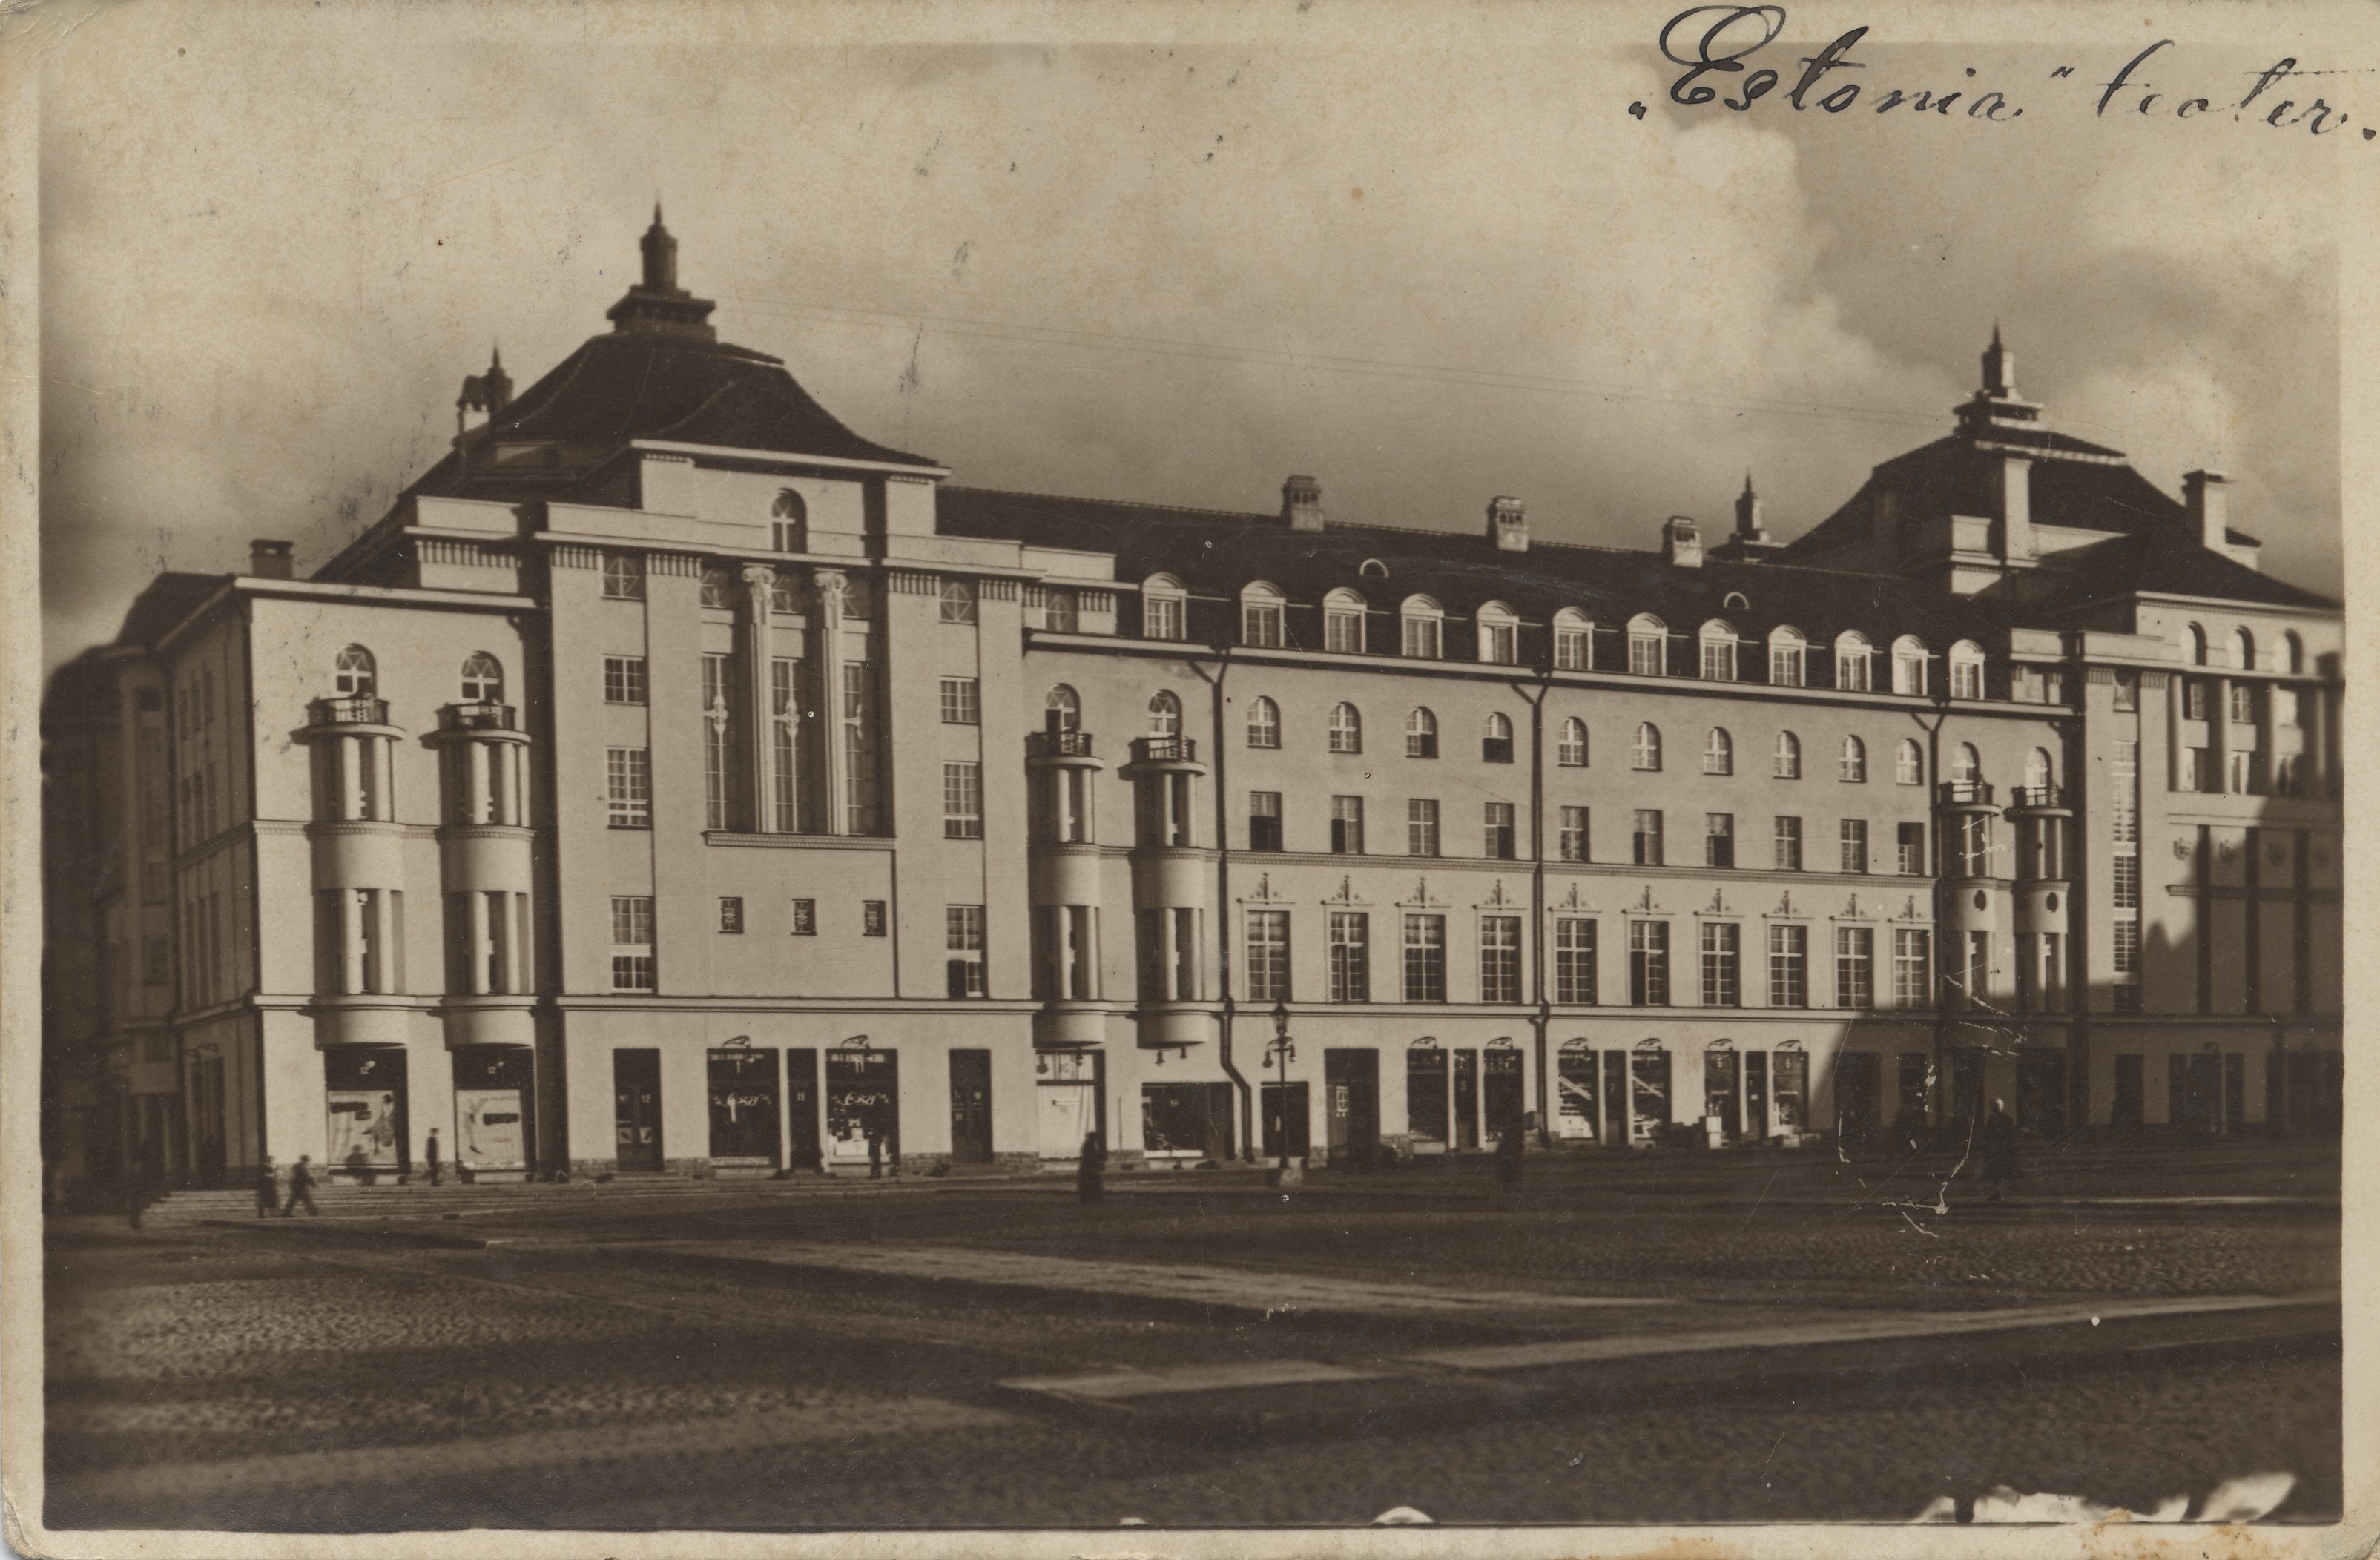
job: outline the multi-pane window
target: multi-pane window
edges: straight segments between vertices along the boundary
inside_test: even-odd
[[[701,570],[699,581],[699,605],[705,609],[731,611],[735,604],[735,573],[731,568],[721,564],[704,564]]]
[[[2180,754],[2180,770],[2178,789],[2184,792],[2210,792],[2214,790],[2215,769],[2211,749],[2202,746],[2181,748]]]
[[[2138,911],[2141,903],[2140,880],[2140,863],[2137,855],[2118,855],[2111,860],[2111,884],[2114,908]]]
[[[792,490],[783,490],[771,505],[771,530],[772,550],[786,553],[805,551],[807,507],[801,496]]]
[[[978,998],[989,995],[985,960],[986,930],[986,907],[977,904],[950,904],[945,906],[946,995],[954,998]]]
[[[1701,1000],[1704,1006],[1732,1007],[1741,1006],[1740,925],[1730,922],[1705,922],[1701,927]]]
[[[1368,952],[1368,914],[1365,912],[1330,912],[1328,918],[1329,999],[1333,1002],[1361,1003],[1369,1001]]]
[[[1407,757],[1435,759],[1438,756],[1438,725],[1434,714],[1427,707],[1417,707],[1409,714],[1405,728],[1405,749]]]
[[[706,828],[716,830],[731,828],[730,806],[733,787],[731,749],[735,726],[730,695],[731,659],[724,654],[703,654],[701,661],[706,816]]]
[[[611,898],[612,990],[630,992],[650,992],[656,989],[654,946],[654,900],[649,896],[614,896]]]
[[[1840,825],[1840,870],[1844,873],[1864,874],[1868,871],[1868,847],[1867,822],[1864,819],[1842,819]]]
[[[1723,813],[1706,814],[1706,865],[1730,869],[1735,864],[1733,815]]]
[[[1402,619],[1402,653],[1408,659],[1440,659],[1442,645],[1442,620],[1437,615],[1414,612],[1410,608]]]
[[[1042,625],[1046,632],[1073,634],[1078,628],[1077,598],[1074,590],[1051,587],[1044,590],[1042,605]]]
[[[1361,606],[1326,600],[1325,612],[1325,649],[1330,652],[1354,654],[1361,653],[1365,647],[1365,611]]]
[[[725,896],[718,900],[719,916],[718,929],[722,934],[741,935],[744,931],[744,900],[739,896]]]
[[[1864,783],[1866,775],[1864,744],[1855,736],[1847,736],[1843,739],[1839,760],[1839,778],[1843,783]]]
[[[1403,916],[1403,999],[1408,1002],[1441,1002],[1445,1001],[1445,916],[1438,914],[1408,913]]]
[[[1633,1006],[1667,1006],[1670,1002],[1669,963],[1670,926],[1666,921],[1633,920],[1629,924],[1630,1002]]]
[[[1897,869],[1901,875],[1921,877],[1925,871],[1926,850],[1925,827],[1922,822],[1903,822],[1896,825]]]
[[[1627,633],[1629,669],[1631,674],[1658,676],[1666,673],[1666,631],[1658,624],[1641,619],[1631,623]]]
[[[468,703],[494,703],[502,701],[502,673],[500,665],[493,657],[482,652],[475,652],[462,663],[458,691],[461,701]]]
[[[1563,624],[1557,623],[1553,636],[1554,663],[1557,670],[1584,671],[1591,667],[1591,630],[1586,626]]]
[[[1835,684],[1838,689],[1849,691],[1869,691],[1872,687],[1872,647],[1864,636],[1854,632],[1849,632],[1838,637],[1835,649]]]
[[[1950,659],[1951,695],[1955,698],[1980,700],[1985,696],[1985,664],[1980,652],[1970,647],[1964,655],[1959,647],[1953,647]]]
[[[1636,809],[1633,814],[1633,859],[1636,865],[1663,865],[1663,815],[1659,809]]]
[[[647,748],[614,747],[606,749],[607,806],[607,827],[618,828],[647,828],[651,825],[650,760]]]
[[[1246,728],[1246,745],[1253,749],[1279,749],[1281,740],[1280,713],[1277,704],[1269,697],[1259,696],[1250,704]]]
[[[1703,755],[1703,772],[1707,775],[1725,776],[1732,774],[1732,744],[1730,735],[1722,728],[1711,728],[1707,733]]]
[[[856,836],[875,833],[879,821],[875,713],[877,698],[870,665],[854,661],[843,665],[844,760],[846,786],[844,828]]]
[[[1802,775],[1802,748],[1797,735],[1791,731],[1779,731],[1774,748],[1772,770],[1775,778],[1788,780],[1799,780]]]
[[[1730,637],[1714,635],[1703,639],[1700,644],[1700,675],[1703,680],[1733,682],[1736,678],[1736,661],[1737,641]]]
[[[1484,804],[1484,854],[1492,859],[1513,859],[1516,853],[1515,807],[1513,804],[1490,802]]]
[[[939,621],[945,623],[970,624],[977,622],[977,602],[973,587],[965,580],[949,579],[941,582],[939,590]]]
[[[1803,869],[1803,820],[1798,816],[1777,816],[1774,820],[1774,867],[1781,871],[1799,871]]]
[[[1925,762],[1923,750],[1914,739],[1903,739],[1898,744],[1895,772],[1896,783],[1906,785],[1922,785],[1924,781]]]
[[[1482,761],[1497,763],[1511,763],[1513,759],[1513,730],[1512,721],[1500,712],[1491,712],[1482,726]]]
[[[1333,795],[1330,807],[1330,849],[1333,854],[1361,854],[1365,853],[1364,798],[1352,795]]]
[[[817,936],[816,901],[808,898],[798,898],[791,901],[791,936]]]
[[[1274,910],[1250,910],[1245,913],[1246,938],[1245,984],[1249,1001],[1286,1000],[1290,995],[1290,912]]]
[[[1768,680],[1773,686],[1803,686],[1805,681],[1805,643],[1798,637],[1789,639],[1772,638],[1769,647],[1769,662]]]
[[[1480,920],[1480,1001],[1494,1003],[1516,1003],[1522,1000],[1521,949],[1521,920],[1518,916],[1488,915]]]
[[[1650,723],[1639,723],[1632,746],[1632,768],[1641,771],[1658,771],[1661,768],[1661,740],[1658,729]]]
[[[1807,926],[1797,925],[1773,925],[1768,927],[1769,962],[1768,1005],[1772,1007],[1800,1009],[1808,1007],[1807,963]]]
[[[797,738],[800,716],[796,702],[800,661],[791,658],[772,658],[771,665],[771,739],[773,753],[771,812],[774,831],[792,833],[800,828],[800,778]]]
[[[1926,1008],[1932,1004],[1930,972],[1930,932],[1925,929],[1900,928],[1894,931],[1894,1003],[1900,1008]]]
[[[640,555],[626,553],[608,553],[603,560],[601,595],[609,599],[643,600],[646,595],[644,561]]]
[[[2136,984],[2139,972],[2140,927],[2138,920],[2118,920],[2113,923],[2112,971],[2119,976],[2131,977],[2131,984]]]
[[[862,936],[879,937],[887,936],[887,901],[877,900],[862,901]]]
[[[1280,852],[1282,848],[1281,792],[1253,790],[1249,794],[1248,821],[1248,849],[1253,852]]]
[[[1439,853],[1439,804],[1435,799],[1415,798],[1408,801],[1408,854],[1415,856],[1437,856]]]
[[[1333,754],[1358,755],[1362,750],[1362,725],[1360,713],[1353,704],[1342,702],[1334,706],[1330,715],[1328,726],[1328,750]]]
[[[1151,640],[1180,641],[1185,636],[1186,602],[1183,597],[1167,594],[1156,594],[1144,591],[1142,601],[1143,636]]]
[[[1928,655],[1923,643],[1912,636],[1902,636],[1893,647],[1893,690],[1896,694],[1925,695],[1927,691],[1927,671]]]
[[[947,762],[942,765],[943,815],[944,838],[969,840],[983,838],[983,816],[980,764],[971,762]]]
[[[1588,732],[1584,721],[1576,718],[1569,718],[1563,722],[1557,746],[1557,762],[1561,767],[1585,767],[1588,762]]]
[[[1478,640],[1478,658],[1483,663],[1513,665],[1517,659],[1517,625],[1511,622],[1483,618],[1476,625]]]
[[[1559,814],[1560,825],[1558,838],[1559,859],[1567,862],[1585,862],[1590,859],[1589,810],[1586,806],[1562,805]]]
[[[964,725],[980,724],[979,682],[975,678],[943,677],[940,683],[941,723]]]
[[[1243,597],[1241,642],[1246,646],[1259,647],[1279,647],[1284,644],[1284,607],[1276,596],[1251,594]]]
[[[1554,954],[1554,1000],[1560,1003],[1591,1005],[1597,1002],[1597,923],[1592,918],[1559,917],[1555,924]]]
[[[2183,719],[2192,720],[2204,720],[2207,719],[2210,683],[2203,679],[2183,679],[2182,687]]]
[[[1179,697],[1169,689],[1161,689],[1151,697],[1148,707],[1150,734],[1160,736],[1175,736],[1181,734],[1183,727],[1183,708]]]
[[[1836,928],[1836,1007],[1864,1010],[1874,1007],[1873,928],[1862,926],[1843,926]]]
[[[641,657],[607,657],[603,658],[603,683],[605,703],[625,705],[644,705],[648,702],[646,659]]]

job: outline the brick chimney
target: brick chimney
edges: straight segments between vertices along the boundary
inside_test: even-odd
[[[1519,499],[1508,496],[1499,496],[1492,499],[1487,512],[1488,538],[1499,550],[1523,552],[1528,550],[1529,541],[1524,503]]]
[[[2190,520],[2202,546],[2212,550],[2225,550],[2228,526],[2227,478],[2220,473],[2201,469],[2183,474],[2184,499]]]
[[[1663,554],[1666,562],[1676,567],[1699,569],[1703,562],[1703,550],[1696,522],[1691,516],[1672,515],[1665,523],[1663,528]]]
[[[1286,479],[1282,487],[1281,521],[1294,531],[1321,531],[1324,527],[1324,515],[1321,506],[1321,489],[1318,480],[1310,476],[1293,475]]]
[[[287,540],[258,538],[252,539],[249,574],[255,578],[286,580],[293,578],[293,543]]]

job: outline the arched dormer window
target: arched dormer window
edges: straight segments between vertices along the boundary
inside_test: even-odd
[[[1799,687],[1806,684],[1806,639],[1800,630],[1791,625],[1779,625],[1768,635],[1768,681],[1772,685]]]
[[[1738,637],[1732,626],[1721,620],[1713,620],[1703,624],[1698,635],[1699,650],[1699,675],[1702,680],[1730,682],[1736,681]]]
[[[1896,639],[1892,647],[1892,691],[1897,694],[1925,696],[1928,692],[1928,651],[1923,641],[1912,635],[1902,635]]]
[[[1950,779],[1955,783],[1973,783],[1980,781],[1982,775],[1979,755],[1971,744],[1960,744],[1953,756]]]
[[[1281,647],[1285,643],[1285,601],[1281,592],[1268,582],[1258,581],[1246,586],[1241,593],[1241,644],[1252,647]]]
[[[1923,785],[1925,781],[1925,756],[1923,749],[1915,739],[1902,739],[1898,744],[1895,773],[1896,783],[1905,785]]]
[[[1436,601],[1426,596],[1415,595],[1406,599],[1400,609],[1402,655],[1410,659],[1438,659],[1442,657],[1443,611]]]
[[[1364,598],[1354,590],[1342,587],[1330,591],[1324,599],[1325,650],[1335,653],[1362,654],[1366,647],[1366,604]]]
[[[1500,712],[1490,712],[1482,724],[1481,755],[1483,762],[1512,763],[1513,756],[1513,726],[1510,719]]]
[[[1045,720],[1050,729],[1064,732],[1080,730],[1081,707],[1079,695],[1072,686],[1061,683],[1053,687],[1047,695],[1045,702]]]
[[[2290,674],[2301,674],[2304,669],[2302,641],[2294,631],[2284,633],[2282,640],[2282,670]]]
[[[969,582],[958,579],[944,579],[939,588],[939,621],[944,623],[960,624],[974,624],[977,621],[977,603],[974,588]]]
[[[1724,776],[1732,774],[1732,743],[1730,735],[1722,728],[1713,727],[1707,732],[1703,756],[1703,772],[1706,775]]]
[[[1837,636],[1834,647],[1836,688],[1848,691],[1869,691],[1872,687],[1872,647],[1864,635],[1855,630],[1846,630]]]
[[[1180,736],[1183,727],[1183,708],[1180,699],[1170,690],[1161,689],[1149,700],[1148,710],[1151,735],[1160,736]]]
[[[1592,668],[1592,623],[1585,613],[1574,608],[1562,608],[1552,619],[1553,661],[1556,670],[1585,671]]]
[[[2187,625],[2185,635],[2185,648],[2191,665],[2204,666],[2208,664],[2208,641],[2206,633],[2201,625],[2192,623]]]
[[[800,494],[790,488],[779,490],[771,505],[771,534],[772,550],[783,553],[799,553],[807,550],[807,505]]]
[[[1438,723],[1433,712],[1426,707],[1417,707],[1410,712],[1405,725],[1406,756],[1413,758],[1435,759],[1439,756],[1438,735]]]
[[[1281,717],[1277,704],[1268,696],[1258,696],[1250,704],[1246,728],[1246,745],[1253,749],[1279,749],[1281,744]]]
[[[1658,676],[1666,674],[1666,628],[1660,620],[1649,614],[1640,614],[1631,619],[1627,626],[1628,669],[1632,674]]]
[[[1658,771],[1661,768],[1661,738],[1658,728],[1646,721],[1636,728],[1632,749],[1632,768],[1642,771]]]
[[[2256,652],[2254,637],[2247,628],[2241,627],[2235,631],[2233,637],[2234,665],[2242,670],[2254,670],[2256,666]]]
[[[1360,713],[1353,704],[1343,701],[1334,706],[1330,715],[1328,728],[1328,750],[1333,754],[1359,754],[1362,750],[1362,722]]]
[[[1186,637],[1187,596],[1181,583],[1171,575],[1160,574],[1148,577],[1141,587],[1142,637],[1152,640],[1181,641]]]
[[[339,652],[334,662],[334,693],[341,697],[374,697],[376,687],[376,674],[374,659],[369,650],[360,645],[349,644]]]
[[[473,653],[462,663],[459,681],[460,702],[480,704],[501,704],[503,697],[503,675],[501,664],[492,654],[483,651]]]
[[[1558,766],[1579,768],[1587,767],[1589,760],[1589,741],[1587,729],[1583,720],[1574,717],[1564,720],[1557,749]]]
[[[2054,766],[2050,756],[2045,748],[2036,747],[2031,752],[2026,763],[2024,784],[2028,790],[2043,790],[2054,784]]]
[[[1841,743],[1839,764],[1839,780],[1846,783],[1864,783],[1866,780],[1865,746],[1858,736],[1847,735]]]
[[[1980,700],[1985,696],[1985,657],[1982,648],[1971,641],[1961,640],[1953,645],[1949,653],[1951,697]]]
[[[1498,600],[1481,605],[1475,615],[1477,659],[1482,663],[1510,665],[1518,663],[1518,618],[1511,610]]]
[[[1802,776],[1802,748],[1797,735],[1790,731],[1779,731],[1774,748],[1773,774],[1776,779],[1799,780]]]

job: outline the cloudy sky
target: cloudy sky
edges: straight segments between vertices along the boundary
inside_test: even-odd
[[[2336,590],[2338,519],[2338,162],[2380,151],[2250,119],[2090,112],[2114,68],[2168,32],[2139,89],[2235,99],[2279,54],[2332,64],[2301,12],[2157,18],[2110,6],[2047,28],[2039,10],[1926,14],[1890,6],[1805,7],[1760,55],[1786,79],[1749,113],[1671,106],[1654,40],[1672,6],[1112,7],[1050,14],[972,10],[406,5],[335,8],[152,0],[92,14],[51,47],[42,117],[42,579],[49,658],[105,636],[154,569],[237,569],[251,536],[291,537],[309,568],[376,517],[452,437],[455,389],[496,343],[523,387],[606,323],[657,194],[724,338],[771,352],[863,435],[940,457],[967,484],[1269,510],[1287,472],[1316,474],[1337,517],[1468,530],[1494,493],[1521,495],[1542,536],[1645,547],[1671,512],[1720,522],[1749,468],[1788,537],[1824,517],[1879,460],[1944,431],[1996,319],[2017,355],[2021,386],[2070,432],[2125,449],[2168,490],[2198,464],[2234,474],[2236,523],[2264,537],[2272,573]],[[1791,110],[1791,57],[1862,22],[1863,101],[1840,115]],[[2006,93],[2017,119],[1869,112],[1891,88]],[[2361,76],[2313,83],[2362,117]]]

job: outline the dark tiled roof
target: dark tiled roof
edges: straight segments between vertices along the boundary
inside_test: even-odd
[[[187,618],[188,614],[227,584],[233,575],[219,574],[168,573],[159,574],[141,593],[128,610],[114,643],[120,646],[151,647]]]
[[[2059,557],[2070,582],[2055,594],[2034,600],[2027,613],[2061,612],[2138,593],[2170,594],[2280,606],[2336,610],[2340,603],[2252,570],[2224,555],[2198,546],[2187,532],[2179,535],[2143,528],[2139,534],[2112,539]]]

